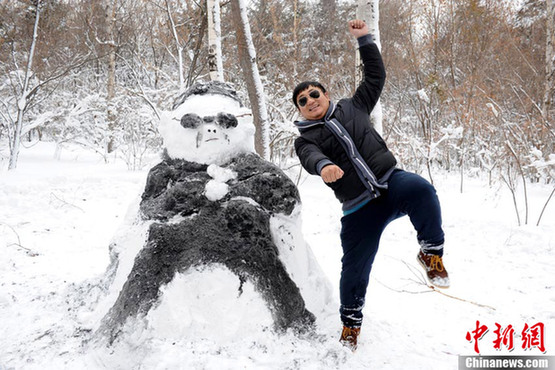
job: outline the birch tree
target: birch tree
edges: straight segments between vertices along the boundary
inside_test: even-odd
[[[30,82],[32,75],[33,60],[38,36],[40,15],[41,14],[42,0],[37,0],[35,4],[35,15],[32,40],[27,60],[27,64],[24,75],[22,80],[19,81],[21,90],[17,100],[17,116],[13,133],[10,144],[10,157],[8,169],[11,170],[17,167],[18,158],[20,150],[24,115],[29,103],[29,99],[32,94],[36,93],[35,89],[31,89]]]
[[[222,55],[221,42],[221,27],[220,4],[219,0],[207,0],[208,33],[209,49],[208,62],[209,66],[210,80],[224,82]]]
[[[255,149],[258,154],[265,159],[269,159],[269,145],[268,118],[264,92],[258,69],[256,58],[256,52],[253,44],[251,32],[246,10],[247,8],[244,0],[231,0],[231,11],[235,30],[239,61],[247,87],[250,102],[253,114],[255,129]]]
[[[104,150],[108,153],[114,152],[116,145],[114,135],[117,123],[117,117],[114,99],[116,96],[116,59],[118,48],[118,44],[116,34],[116,20],[118,0],[103,0],[101,3],[101,16],[105,19],[94,19],[90,26],[94,29],[94,39],[102,51],[100,57],[102,57],[106,64],[106,79],[105,83],[106,89],[106,111],[107,131],[104,144],[105,146]]]
[[[184,90],[185,86],[184,79],[184,75],[183,52],[183,47],[180,41],[179,37],[177,33],[177,28],[173,18],[170,3],[168,0],[166,0],[166,11],[175,45],[176,46],[177,54],[178,73],[179,81],[179,88],[180,92]]]
[[[379,49],[381,49],[379,26],[379,0],[359,0],[357,6],[356,17],[365,21],[368,27],[370,33]],[[379,99],[371,114],[371,120],[376,130],[383,136],[383,129],[382,118],[383,116],[381,103]],[[356,86],[360,83],[362,77],[361,74],[363,70],[361,61],[357,50],[356,55],[358,73],[356,75]]]

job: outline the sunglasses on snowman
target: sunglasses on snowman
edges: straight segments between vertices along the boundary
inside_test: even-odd
[[[298,100],[298,105],[301,107],[303,107],[307,104],[308,100],[308,99],[305,95]],[[312,90],[309,94],[309,96],[313,99],[318,99],[320,96],[320,92],[317,90]]]

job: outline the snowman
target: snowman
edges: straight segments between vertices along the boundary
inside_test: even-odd
[[[226,83],[213,82],[205,84],[196,84],[181,96],[171,111],[162,116],[159,129],[164,141],[163,160],[150,170],[136,215],[110,246],[111,262],[105,276],[105,285],[109,293],[99,306],[99,310],[105,312],[96,333],[110,344],[138,320],[148,329],[164,326],[159,322],[171,320],[171,331],[187,335],[198,322],[204,322],[205,328],[217,317],[224,316],[227,308],[250,287],[257,301],[266,307],[274,330],[302,332],[313,329],[317,315],[325,310],[331,299],[330,285],[315,259],[300,230],[300,200],[298,191],[292,181],[277,167],[254,154],[254,129],[250,111],[243,107],[234,90]],[[201,312],[206,312],[206,318],[184,320],[184,314],[171,316],[170,299],[181,309],[191,303],[183,297],[198,297],[206,294],[214,294],[204,301]],[[192,270],[197,271],[195,284],[186,284]],[[257,319],[252,315],[239,319],[247,323]],[[214,280],[213,271],[219,271],[224,278]],[[211,292],[221,290],[227,301]]]

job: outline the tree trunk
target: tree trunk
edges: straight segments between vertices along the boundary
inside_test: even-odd
[[[544,120],[548,123],[550,123],[553,116],[553,109],[555,90],[555,53],[554,49],[555,45],[555,0],[546,0],[546,44],[545,67],[545,87],[543,111],[542,111]]]
[[[195,71],[200,52],[202,47],[202,43],[205,32],[207,25],[207,15],[201,17],[202,20],[199,29],[197,42],[194,49],[193,56],[190,66],[186,82],[186,89],[192,85],[195,78]]]
[[[117,0],[109,0],[106,7],[107,29],[107,36],[109,39],[107,43],[109,49],[108,58],[107,98],[106,96],[107,106],[108,134],[107,153],[111,153],[115,150],[114,133],[116,126],[116,116],[114,107],[114,103],[116,84],[115,80],[116,70],[116,44],[114,34],[116,18],[115,17]]]
[[[219,0],[207,0],[208,35],[209,52],[208,59],[210,80],[224,82],[221,42],[220,9],[220,5]]]
[[[17,102],[17,119],[13,137],[12,140],[8,169],[11,170],[16,168],[18,160],[21,142],[21,135],[23,127],[23,119],[25,111],[27,107],[30,90],[29,87],[34,54],[38,35],[38,28],[42,3],[42,0],[37,0],[35,7],[35,19],[32,42],[30,47],[26,70],[23,84],[21,94]]]
[[[369,32],[372,36],[377,46],[381,50],[379,27],[379,0],[359,0],[358,2],[356,14],[357,19],[363,19],[369,28]],[[382,106],[379,99],[371,114],[371,121],[378,132],[381,136],[383,134],[382,115]],[[357,50],[356,56],[357,69],[355,87],[359,84],[362,78],[362,74],[363,70],[362,65],[358,51]]]
[[[293,8],[294,12],[293,17],[293,26],[292,30],[293,38],[294,51],[293,76],[296,80],[298,75],[297,69],[297,65],[300,61],[300,53],[301,47],[298,39],[300,22],[299,0],[293,0]]]
[[[183,59],[183,48],[180,43],[178,35],[177,36],[176,26],[173,19],[169,2],[166,0],[166,10],[168,18],[170,22],[170,26],[176,47],[178,56],[178,66],[179,88],[181,93],[184,89],[184,76],[183,72],[184,68]]]
[[[231,9],[236,35],[240,65],[245,79],[252,110],[255,128],[255,150],[263,159],[269,159],[269,149],[268,119],[264,93],[256,61],[256,54],[253,43],[244,0],[231,0]]]

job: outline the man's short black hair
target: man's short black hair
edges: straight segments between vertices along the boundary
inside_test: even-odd
[[[316,87],[322,90],[323,93],[327,92],[323,85],[316,81],[305,81],[300,83],[294,89],[292,98],[295,105],[298,108],[297,98],[300,93],[310,87]]]

